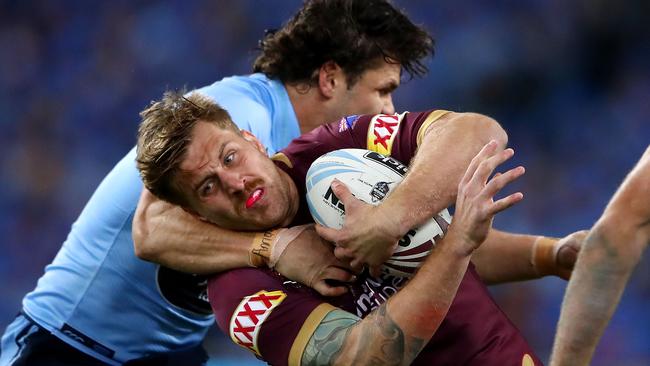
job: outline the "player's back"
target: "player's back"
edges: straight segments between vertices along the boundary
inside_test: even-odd
[[[135,149],[132,149],[103,180],[72,227],[68,237],[52,263],[48,265],[35,290],[29,293],[23,300],[23,312],[34,321],[67,343],[105,362],[110,363],[196,346],[201,342],[214,318],[207,302],[205,278],[181,273],[141,260],[135,256],[132,238],[132,221],[142,188],[142,184],[135,163]],[[287,93],[281,83],[258,74],[250,76],[228,78],[198,90],[215,100],[231,113],[234,121],[242,128],[258,132],[260,141],[272,152],[299,134],[298,123]]]
[[[37,323],[68,343],[87,352],[92,349],[91,354],[108,362],[115,360],[123,361],[150,353],[160,352],[199,343],[213,320],[207,305],[204,311],[189,311],[190,297],[170,303],[159,289],[171,291],[183,283],[177,283],[178,278],[163,276],[165,272],[156,265],[139,259],[135,256],[131,236],[132,219],[142,187],[135,164],[135,151],[133,148],[103,180],[72,227],[68,237],[52,263],[48,265],[35,290],[28,294],[23,301],[23,311]],[[79,340],[88,347],[79,345]]]

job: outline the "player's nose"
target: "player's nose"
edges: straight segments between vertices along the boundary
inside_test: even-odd
[[[392,95],[390,93],[385,99],[383,104],[381,113],[384,114],[394,114],[395,110],[392,99]]]
[[[242,175],[235,171],[225,170],[221,172],[220,177],[219,177],[226,191],[231,194],[235,194],[244,191],[246,180]]]

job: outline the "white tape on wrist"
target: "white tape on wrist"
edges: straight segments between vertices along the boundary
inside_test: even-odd
[[[277,263],[285,250],[287,248],[288,244],[295,240],[304,230],[308,228],[312,224],[307,224],[305,225],[295,226],[281,230],[277,236],[274,244],[272,247],[271,253],[268,262],[268,268],[274,268]]]

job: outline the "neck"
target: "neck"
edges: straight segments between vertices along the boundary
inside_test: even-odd
[[[318,92],[318,87],[304,83],[298,83],[296,84],[284,84],[287,91],[295,113],[299,123],[301,134],[306,133],[323,124],[335,120],[329,114],[325,103],[328,100]]]

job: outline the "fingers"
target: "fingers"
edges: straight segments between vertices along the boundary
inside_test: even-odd
[[[336,246],[334,250],[334,254],[336,258],[342,261],[348,262],[352,260],[354,257],[353,253],[348,249],[343,247],[337,246]]]
[[[353,272],[353,273],[360,274],[363,272],[364,266],[356,263],[360,263],[355,261],[355,265],[352,265],[352,261],[354,260],[354,256],[352,252],[348,249],[341,247],[336,246],[334,250],[334,254],[337,259],[341,262],[341,266],[347,268]]]
[[[493,154],[497,146],[496,140],[492,140],[482,148],[479,152],[471,161],[462,179],[461,180],[461,184],[467,184],[471,179],[474,175],[480,163]]]
[[[525,172],[524,167],[520,166],[501,174],[497,173],[487,184],[483,190],[484,198],[491,199],[502,189],[508,184],[522,176]],[[494,215],[509,208],[523,199],[523,195],[520,191],[492,203],[488,210],[489,215]]]
[[[482,161],[477,168],[472,179],[477,183],[482,184],[486,184],[490,175],[492,174],[496,167],[503,163],[509,159],[514,155],[514,149],[509,148],[497,153]]]
[[[339,296],[348,292],[347,284],[356,281],[357,277],[345,269],[333,266],[325,268],[318,279],[314,282],[312,287],[323,296]]]
[[[346,269],[334,266],[329,266],[324,269],[321,275],[323,280],[331,281],[330,284],[335,283],[348,283],[356,281],[356,275],[347,270]]]
[[[519,166],[508,171],[502,174],[498,173],[489,181],[484,189],[484,194],[489,197],[493,197],[503,188],[508,184],[512,182],[522,176],[525,172],[525,167]]]
[[[339,286],[333,286],[328,284],[325,280],[321,280],[313,284],[312,288],[322,295],[325,296],[332,297],[336,296],[340,296],[348,292],[348,287],[343,285]]]
[[[317,223],[314,227],[318,235],[325,240],[330,242],[335,243],[338,241],[339,236],[338,234],[339,230],[331,228],[328,228],[318,224]]]
[[[499,200],[492,203],[488,210],[488,215],[494,215],[509,208],[510,207],[519,202],[523,199],[523,195],[521,192],[517,192]]]

